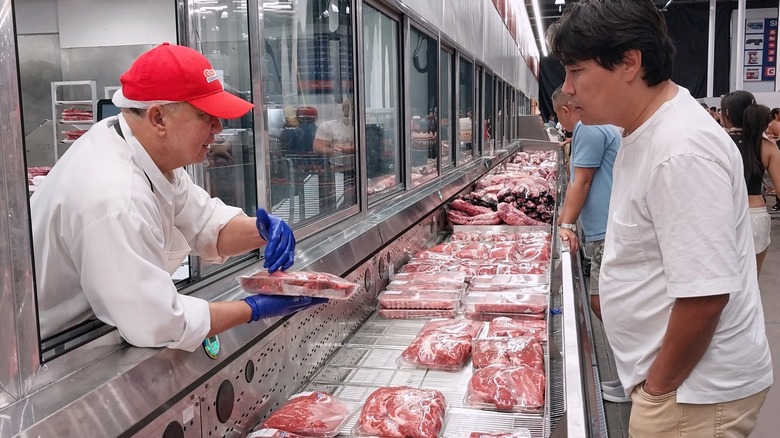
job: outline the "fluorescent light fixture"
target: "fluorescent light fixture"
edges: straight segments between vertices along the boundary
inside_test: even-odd
[[[565,5],[565,0],[555,0],[555,5]]]
[[[548,56],[548,51],[546,43],[545,37],[542,26],[541,17],[539,6],[539,0],[533,0],[532,3],[537,27],[537,31],[539,36],[540,48],[543,56]]]

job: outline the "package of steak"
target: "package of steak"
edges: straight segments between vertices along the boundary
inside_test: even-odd
[[[472,361],[474,368],[483,368],[492,365],[516,366],[525,365],[538,368],[540,370],[544,370],[544,351],[541,345],[532,338],[527,337],[505,338],[484,338],[474,341],[472,348]]]
[[[485,409],[516,412],[530,412],[537,413],[542,411],[544,407],[546,382],[545,373],[537,368],[525,365],[515,366],[490,365],[475,371],[468,383],[466,395],[464,399],[464,406]]]
[[[532,338],[538,342],[543,343],[547,343],[547,324],[545,320],[531,320],[522,318],[496,317],[489,322],[487,330],[486,337],[506,337],[513,338],[522,336]]]
[[[268,429],[264,428],[250,433],[246,438],[300,438],[303,436],[276,429]]]
[[[292,396],[286,404],[274,412],[262,425],[267,429],[276,429],[289,433],[307,437],[331,438],[336,436],[354,411],[350,405],[327,393],[316,391],[309,393],[303,393]]]
[[[460,304],[461,291],[423,290],[387,290],[379,294],[378,301],[383,309],[428,309],[457,310]]]
[[[335,299],[348,299],[358,290],[359,286],[340,277],[328,273],[300,271],[288,272],[277,271],[271,274],[265,271],[261,271],[254,274],[236,277],[242,287],[246,292],[270,295],[305,296]]]
[[[456,317],[458,313],[458,309],[391,309],[379,308],[378,312],[381,317],[388,319],[419,319],[442,318],[452,318]]]
[[[483,324],[463,319],[437,319],[426,323],[409,346],[403,351],[398,360],[399,366],[411,366],[446,371],[458,371],[467,363],[472,349],[472,341],[479,333]]]
[[[548,305],[548,296],[545,294],[529,294],[517,291],[485,292],[481,292],[470,291],[465,294],[462,299],[464,307],[464,312],[473,313],[523,314],[545,315]]]
[[[402,387],[383,387],[376,390],[370,395],[364,404],[362,410],[353,430],[352,436],[362,436],[400,438],[437,438],[444,427],[447,409],[447,405],[443,395],[440,391],[401,386]]]

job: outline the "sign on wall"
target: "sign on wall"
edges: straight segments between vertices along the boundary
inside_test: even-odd
[[[756,82],[767,81],[774,82],[776,74],[777,54],[778,20],[774,18],[747,18],[745,24],[745,34],[743,60],[743,82]]]

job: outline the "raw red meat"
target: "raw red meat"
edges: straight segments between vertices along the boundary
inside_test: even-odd
[[[69,140],[75,140],[79,138],[87,132],[87,130],[66,130],[61,132],[66,135],[66,139]]]
[[[378,301],[383,309],[439,309],[446,310],[450,309],[454,310],[458,308],[460,303],[460,292],[432,291],[395,290],[393,291],[388,290],[379,294]]]
[[[476,216],[482,214],[488,213],[492,213],[493,211],[491,208],[474,205],[464,200],[460,199],[456,199],[451,202],[450,206],[454,209],[462,211],[470,216]]]
[[[275,429],[265,429],[265,428],[251,433],[245,438],[302,438],[302,436],[288,432]]]
[[[547,223],[533,219],[528,216],[523,212],[516,208],[511,204],[502,202],[498,204],[497,211],[502,220],[508,225],[529,226],[534,226],[549,225]]]
[[[73,108],[69,108],[62,111],[62,121],[88,121],[92,120],[93,116],[93,112],[90,110],[81,110]]]
[[[540,344],[530,337],[518,337],[516,338],[488,338],[476,340],[473,345],[472,362],[475,368],[482,368],[492,365],[503,365],[514,366],[525,365],[544,370],[544,352]]]
[[[479,432],[472,432],[468,438],[531,438],[531,434],[529,430],[524,428],[515,429],[510,432],[487,433]]]
[[[441,392],[434,390],[428,390],[409,387],[384,387],[376,390],[369,396],[364,405],[357,423],[357,431],[361,435],[404,438],[408,437],[417,438],[433,438],[437,437],[443,426],[446,407],[445,399]]]
[[[357,289],[359,285],[347,281],[337,276],[327,273],[298,271],[292,272],[277,271],[271,274],[262,270],[250,276],[239,276],[238,279],[241,286],[244,290],[255,293],[278,295],[294,295],[343,299],[349,298]]]
[[[436,260],[422,260],[418,261],[412,261],[401,267],[401,273],[436,273],[444,271],[450,271],[454,268],[451,262]]]
[[[437,253],[452,255],[465,245],[462,243],[448,242],[439,244],[427,249],[427,251]]]
[[[463,367],[468,359],[471,349],[472,337],[465,333],[455,334],[429,332],[418,335],[412,343],[401,353],[401,358],[405,363],[427,368],[449,371],[456,371]]]
[[[419,319],[442,318],[454,318],[457,314],[457,310],[414,309],[384,309],[380,308],[378,312],[381,317],[389,319]]]
[[[458,259],[485,260],[489,255],[490,247],[484,244],[476,242],[473,242],[459,249],[454,255]]]
[[[486,213],[474,216],[469,216],[465,213],[458,210],[450,210],[446,213],[448,217],[453,224],[462,225],[498,225],[502,223],[502,221],[497,212]]]
[[[292,398],[289,402],[272,414],[264,423],[264,428],[271,428],[311,437],[325,437],[329,438],[337,435],[351,413],[349,407],[339,399],[323,392],[313,392],[313,393]]]
[[[464,291],[466,286],[465,283],[457,283],[453,282],[449,283],[444,282],[438,283],[433,282],[429,283],[420,282],[416,283],[412,283],[404,281],[395,280],[387,285],[387,290],[399,291],[422,292],[460,292]]]
[[[548,298],[546,294],[526,294],[509,291],[495,292],[483,292],[469,292],[463,297],[464,308],[466,311],[479,313],[501,313],[524,314],[546,314]]]
[[[485,404],[490,404],[501,410],[529,410],[538,411],[544,407],[545,393],[545,373],[536,368],[527,366],[507,367],[493,365],[480,369],[474,373],[468,384],[466,404],[470,406],[479,406]]]
[[[433,331],[441,333],[458,334],[465,333],[473,338],[477,337],[483,326],[482,322],[477,322],[465,319],[434,319],[426,323],[417,335]]]
[[[463,284],[465,281],[466,276],[457,272],[437,273],[416,273],[410,272],[408,273],[397,273],[393,278],[393,282],[390,284],[397,282],[405,282],[411,284],[432,284],[455,283]]]
[[[506,337],[513,338],[521,336],[531,337],[539,342],[547,342],[547,325],[545,320],[532,320],[504,317],[499,317],[494,319],[488,324],[487,337]]]

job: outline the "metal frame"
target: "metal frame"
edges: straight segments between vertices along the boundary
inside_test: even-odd
[[[16,44],[13,4],[12,0],[0,0],[0,60],[0,83],[4,84],[0,99],[0,155],[0,190],[3,194],[0,204],[0,303],[0,338],[5,356],[11,360],[0,361],[0,408],[28,394],[31,389],[40,364],[39,337],[37,318],[37,305],[34,293],[33,257],[29,215],[28,192],[26,186],[26,167],[23,142],[23,132],[20,107],[20,87],[17,67]],[[4,434],[4,422],[0,422],[0,435]]]

